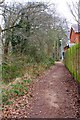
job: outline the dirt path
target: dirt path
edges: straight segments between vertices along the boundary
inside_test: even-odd
[[[23,109],[19,109],[18,111],[18,106],[17,104],[17,109],[15,112],[14,108],[12,114],[10,110],[9,109],[8,116],[9,117],[13,117],[14,119],[14,116],[20,117],[25,117],[25,116],[29,118],[76,118],[77,112],[77,86],[72,77],[68,71],[61,62],[57,62],[55,66],[51,67],[50,70],[46,71],[44,75],[40,76],[38,79],[33,85],[31,92],[31,96],[27,102],[26,97],[20,99],[25,101],[24,102],[25,104],[27,103],[28,105],[23,107]],[[13,113],[14,111],[14,115]],[[20,105],[20,102],[19,103]]]
[[[76,114],[77,108],[76,104],[77,98],[76,100],[77,92],[77,86],[76,86],[72,77],[68,71],[66,69],[63,64],[58,62],[58,64],[57,62],[55,66],[54,66],[48,71],[43,76],[39,77],[39,78],[35,85],[34,83],[33,94],[32,92],[33,97],[30,102],[29,105],[31,106],[29,111],[28,112],[28,117],[31,118],[75,118],[77,113]]]

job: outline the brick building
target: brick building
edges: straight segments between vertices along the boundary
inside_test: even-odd
[[[72,25],[70,33],[70,43],[75,43],[75,44],[80,42],[80,29],[79,28],[80,26],[76,24],[75,24],[73,25]]]

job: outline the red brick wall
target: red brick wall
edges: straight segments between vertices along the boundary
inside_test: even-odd
[[[80,41],[80,33],[75,33],[73,30],[70,38],[70,43],[79,43]]]
[[[76,43],[79,43],[80,41],[80,33],[76,33]]]

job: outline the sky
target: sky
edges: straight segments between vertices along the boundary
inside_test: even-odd
[[[56,8],[59,13],[61,16],[66,18],[69,24],[69,26],[70,26],[75,23],[76,23],[72,15],[71,14],[67,4],[67,1],[70,5],[72,1],[75,3],[79,1],[77,0],[5,0],[6,4],[8,2],[9,3],[10,1],[10,3],[14,1],[17,2],[22,3],[34,1],[37,2],[46,2],[50,4],[55,3],[56,4]]]

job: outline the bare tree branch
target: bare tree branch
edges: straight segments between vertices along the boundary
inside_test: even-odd
[[[4,3],[5,0],[0,0],[0,4]]]

